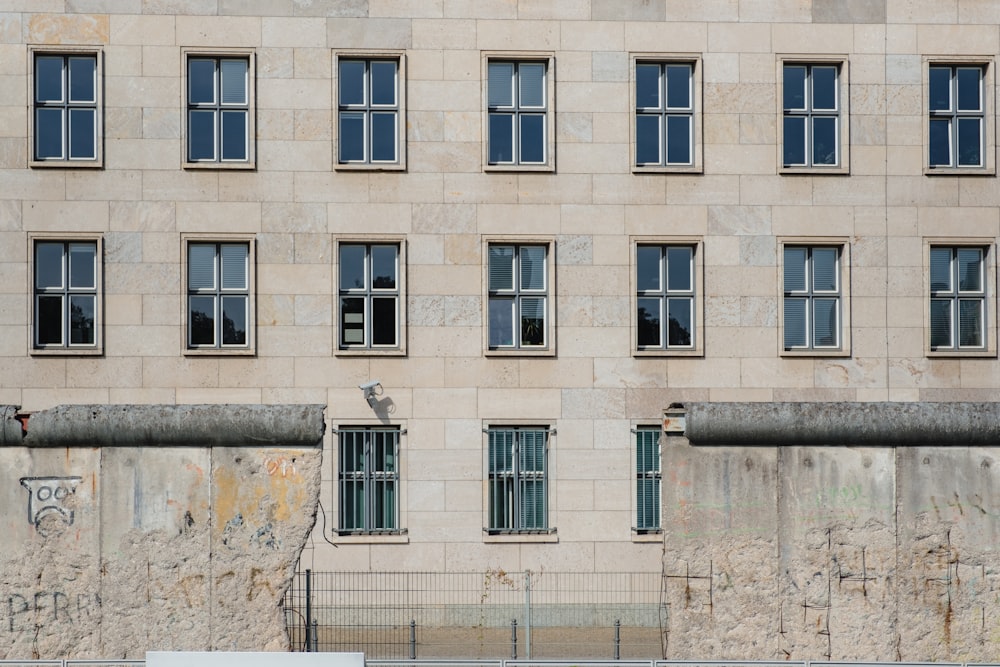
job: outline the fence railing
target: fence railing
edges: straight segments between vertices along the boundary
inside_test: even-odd
[[[298,572],[285,599],[285,618],[294,651],[360,651],[372,660],[443,658],[474,659],[556,658],[570,655],[581,659],[662,658],[661,629],[665,623],[660,573],[614,573],[508,572],[497,569],[482,572],[450,573],[381,572]]]

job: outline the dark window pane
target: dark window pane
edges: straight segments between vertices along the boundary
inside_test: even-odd
[[[691,76],[691,68],[687,65],[666,65],[667,76],[666,99],[666,107],[673,109],[689,109],[691,106],[690,84]]]
[[[247,111],[223,111],[221,115],[222,127],[222,160],[247,160]]]
[[[70,297],[70,343],[74,345],[94,345],[96,333],[95,326],[95,297],[91,295],[76,295]]]
[[[981,94],[981,81],[982,69],[978,68],[958,68],[956,73],[957,83],[957,99],[958,103],[957,108],[960,111],[978,111],[982,109]]]
[[[393,245],[376,245],[371,247],[372,269],[372,287],[379,289],[396,289],[398,247]]]
[[[397,338],[396,334],[397,328],[397,298],[372,298],[372,345],[393,346],[397,345]]]
[[[364,326],[364,311],[365,299],[360,297],[341,298],[341,345],[365,345]]]
[[[803,66],[785,65],[783,69],[783,103],[786,110],[793,109],[800,110],[805,108],[805,100],[806,68]]]
[[[389,162],[396,162],[396,112],[391,113],[372,113],[371,118],[371,149],[372,161]]]
[[[489,163],[493,164],[513,162],[513,115],[490,113],[489,120]]]
[[[215,111],[190,111],[188,132],[189,160],[193,161],[200,160],[215,160]]]
[[[813,119],[813,155],[813,165],[837,165],[837,138],[837,117],[817,117]]]
[[[543,115],[520,115],[520,163],[542,163],[545,159],[545,119]]]
[[[367,286],[365,280],[366,274],[365,267],[366,247],[362,245],[341,245],[339,253],[340,290],[363,289]]]
[[[638,298],[637,303],[637,346],[642,347],[659,347],[663,345],[661,337],[661,315],[660,311],[662,300],[650,298]]]
[[[365,105],[365,61],[351,60],[341,60],[339,74],[339,105]]]
[[[69,109],[69,137],[70,159],[96,159],[96,147],[95,143],[96,133],[96,111],[92,109]]]
[[[215,104],[215,72],[216,64],[214,60],[206,59],[190,59],[188,63],[188,104]]]
[[[785,117],[783,120],[783,161],[785,166],[796,165],[804,165],[806,157],[805,136],[805,119],[802,117]]]
[[[248,61],[240,59],[228,59],[220,61],[221,89],[221,104],[247,104],[247,83]]]
[[[688,247],[669,247],[667,251],[667,266],[668,270],[667,289],[673,291],[692,291],[692,249]]]
[[[834,347],[838,345],[838,334],[837,330],[838,322],[838,299],[814,299],[814,347]]]
[[[543,346],[545,342],[545,298],[522,297],[520,302],[521,312],[521,346]]]
[[[59,56],[38,56],[35,61],[35,99],[39,102],[59,102],[64,101],[63,90],[63,58]]]
[[[636,164],[661,164],[660,152],[661,148],[660,128],[661,116],[657,115],[637,115],[636,120]]]
[[[807,346],[806,331],[806,299],[785,297],[783,306],[784,314],[784,347],[788,349]]]
[[[189,319],[188,324],[190,335],[190,345],[195,346],[210,346],[215,345],[215,298],[210,296],[189,296]]]
[[[383,105],[392,106],[396,105],[396,75],[397,63],[388,61],[373,61],[370,66],[371,78],[371,104],[376,105]]]
[[[96,59],[92,57],[70,57],[69,62],[69,102],[96,102],[95,88],[96,72]]]
[[[660,76],[661,66],[657,64],[636,64],[636,107],[646,109],[661,109],[660,98]]]
[[[931,119],[929,125],[930,144],[929,147],[929,157],[930,165],[935,166],[951,166],[951,141],[950,130],[951,122],[948,120],[939,120]]]
[[[38,345],[63,345],[63,296],[39,296],[36,301],[35,323],[36,331],[36,341]]]
[[[340,152],[339,161],[343,163],[348,162],[359,162],[365,160],[365,119],[362,113],[340,113],[340,134],[339,138]]]
[[[687,116],[667,116],[667,164],[691,164],[691,118]]]
[[[74,289],[94,289],[96,285],[96,271],[95,267],[96,253],[96,245],[88,243],[74,243],[69,245],[69,288]]]
[[[683,299],[671,298],[668,302],[668,345],[686,347],[691,345],[692,337],[692,320],[691,313],[692,299],[688,298]]]
[[[981,149],[982,145],[981,126],[981,118],[958,118],[958,166],[982,166],[982,160]]]
[[[489,347],[511,346],[514,342],[513,335],[514,318],[513,313],[513,306],[514,302],[512,298],[506,298],[490,297],[488,306],[489,316]]]
[[[222,345],[247,345],[247,296],[224,296],[222,300]]]
[[[637,291],[662,291],[660,266],[661,252],[660,246],[640,245],[636,247],[637,275]]]
[[[947,67],[931,67],[929,70],[929,111],[946,111],[951,109],[951,68]]]
[[[35,245],[35,284],[37,288],[61,288],[64,284],[63,261],[64,243],[56,243],[42,242]]]
[[[952,290],[952,274],[951,270],[952,252],[952,248],[942,247],[934,247],[930,249],[930,274],[931,292],[943,291],[947,292]]]
[[[36,112],[35,142],[36,146],[35,154],[37,159],[56,158],[63,158],[63,109],[38,108]]]
[[[932,299],[930,305],[931,333],[931,348],[948,348],[952,347],[951,331],[951,313],[952,299]]]
[[[959,289],[964,292],[979,292],[983,290],[982,273],[982,251],[978,248],[957,248],[958,259],[959,283]]]
[[[833,110],[837,108],[837,71],[835,67],[823,67],[815,66],[811,68],[812,98],[812,109],[817,110]]]
[[[960,346],[965,347],[983,347],[983,319],[982,315],[983,303],[981,299],[959,299],[959,316]]]

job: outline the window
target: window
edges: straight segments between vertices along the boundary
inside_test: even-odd
[[[827,246],[786,245],[783,249],[783,343],[784,351],[801,350],[840,350],[844,348],[841,338],[841,321],[844,311],[841,295],[840,246]]]
[[[549,320],[548,283],[547,276],[548,246],[539,244],[514,245],[497,243],[488,245],[488,349],[493,350],[546,350],[549,346],[548,324]]]
[[[400,533],[399,520],[399,452],[400,428],[358,427],[339,429],[339,464],[338,483],[339,505],[339,534]]]
[[[635,109],[634,130],[636,167],[671,167],[690,168],[696,166],[696,126],[695,117],[696,95],[699,91],[695,84],[695,62],[659,62],[635,60]]]
[[[986,350],[987,344],[986,315],[986,249],[982,247],[966,246],[931,246],[929,250],[930,262],[930,347],[932,351]]]
[[[185,161],[188,165],[217,166],[228,165],[243,167],[252,165],[252,157],[254,130],[251,110],[253,73],[252,59],[247,55],[229,57],[188,54],[186,64],[187,111],[186,116],[186,154]]]
[[[33,305],[32,348],[36,350],[61,351],[100,351],[100,302],[99,298],[100,274],[100,246],[97,240],[77,240],[35,239],[33,243]]]
[[[660,513],[661,484],[660,427],[642,427],[635,430],[636,460],[636,532],[641,534],[658,532],[661,528]]]
[[[402,168],[404,155],[402,100],[404,93],[401,56],[364,58],[341,55],[337,61],[338,130],[337,162],[339,166]]]
[[[929,148],[929,165],[932,169],[944,167],[967,168],[980,168],[985,166],[985,117],[984,68],[980,65],[931,65],[928,72]]]
[[[547,472],[547,444],[549,432],[546,428],[530,427],[491,427],[488,431],[488,532],[492,534],[519,533],[548,533]]]
[[[551,106],[548,80],[549,60],[499,60],[489,59],[487,65],[487,164],[491,166],[531,166],[546,167],[550,166],[549,121]]]
[[[690,350],[695,348],[695,247],[688,245],[665,245],[637,244],[636,249],[636,314],[637,350]]]
[[[339,244],[340,350],[354,350],[401,349],[401,306],[400,253],[401,243],[362,243],[344,242]]]
[[[841,121],[840,64],[832,63],[797,64],[785,62],[782,68],[782,94],[783,104],[782,133],[782,164],[784,168],[838,167],[842,165],[841,144],[844,131]]]
[[[100,130],[100,60],[96,52],[51,53],[38,51],[33,54],[32,164],[87,166],[100,166],[101,153]]]
[[[246,350],[250,348],[251,334],[251,246],[249,242],[189,242],[187,248],[187,348],[192,349],[223,350]]]

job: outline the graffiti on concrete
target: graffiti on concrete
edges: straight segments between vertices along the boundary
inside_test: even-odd
[[[75,493],[77,486],[82,479],[77,475],[67,477],[24,477],[19,479],[20,483],[28,492],[28,520],[42,535],[47,532],[43,520],[50,516],[54,516],[67,526],[72,525],[74,520],[74,509],[67,504],[67,499]]]
[[[3,596],[5,603],[1,612],[7,617],[2,626],[11,633],[35,631],[52,624],[75,624],[89,619],[93,613],[97,613],[101,603],[99,594],[81,593],[73,593],[61,591],[39,591],[33,592],[8,593]]]

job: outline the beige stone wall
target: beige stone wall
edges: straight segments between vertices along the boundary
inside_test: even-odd
[[[999,13],[989,2],[877,0],[871,2],[728,0],[272,0],[8,0],[0,4],[0,320],[0,402],[35,410],[66,403],[322,403],[331,427],[388,423],[402,427],[402,537],[341,540],[336,551],[318,537],[306,555],[313,569],[443,569],[660,570],[663,543],[634,537],[632,426],[658,424],[664,408],[675,401],[832,401],[995,400],[1000,387],[996,357],[932,357],[925,345],[925,239],[969,239],[994,245],[1000,229],[996,176],[925,176],[924,56],[975,57],[993,68],[1000,49]],[[86,45],[103,50],[104,168],[28,167],[29,45]],[[98,235],[104,247],[103,356],[40,356],[29,349],[29,234]],[[182,48],[252,50],[256,62],[256,170],[182,169]],[[224,357],[184,354],[182,234],[246,235],[256,240],[256,354]],[[351,49],[400,52],[406,61],[406,171],[335,170],[334,53]],[[632,173],[630,138],[632,53],[700,57],[703,173]],[[553,58],[555,169],[540,173],[484,170],[483,53],[541,53]],[[703,245],[703,355],[695,357],[634,355],[631,242],[635,239],[698,239]],[[542,358],[485,354],[484,241],[507,236],[549,241],[554,252],[555,353]],[[850,354],[793,357],[780,353],[780,239],[833,237],[850,251]],[[402,239],[406,246],[406,356],[337,354],[336,242],[369,236]],[[779,57],[840,57],[849,80],[849,174],[779,174]],[[551,511],[557,543],[485,539],[483,427],[501,421],[551,425]],[[328,531],[337,524],[335,439],[328,434],[322,497]],[[378,378],[393,409],[380,417],[364,401],[357,385]],[[994,277],[986,300],[995,351],[997,301]],[[988,88],[988,124],[995,125],[996,89]]]

